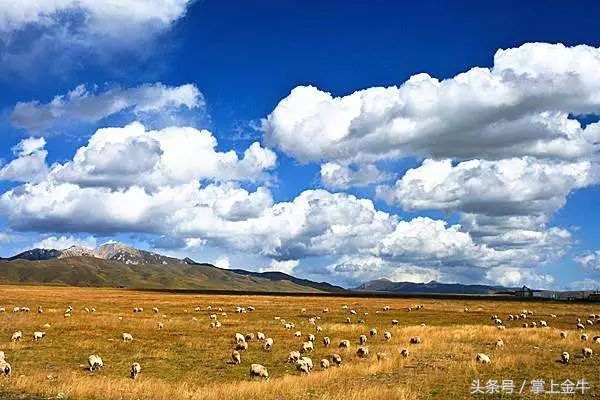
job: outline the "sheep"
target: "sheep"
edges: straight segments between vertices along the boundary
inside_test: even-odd
[[[4,359],[0,359],[0,373],[2,373],[6,376],[10,375],[12,371],[11,365],[6,361]]]
[[[299,360],[301,356],[299,351],[292,351],[289,353],[288,362],[294,363]]]
[[[338,346],[340,348],[349,348],[350,346],[350,341],[348,340],[341,340]]]
[[[383,310],[384,311],[388,311],[390,310],[390,306],[388,305],[384,305]]]
[[[303,360],[301,359],[296,362],[296,369],[302,373],[308,374],[310,371],[309,365]]]
[[[528,323],[523,323],[522,326],[524,328],[528,328]]]
[[[369,333],[371,337],[375,337],[377,334],[377,330],[376,328],[372,328],[369,332]]]
[[[594,324],[594,323],[593,321],[588,319],[587,321],[586,319],[586,323],[591,326],[595,325]]]
[[[305,313],[307,312],[306,308],[302,308],[300,312],[304,314]]]
[[[33,333],[33,340],[36,341],[41,340],[46,336],[46,332],[43,332],[37,331]]]
[[[164,328],[164,323],[162,322],[158,322],[157,326],[159,330],[163,330]]]
[[[261,332],[257,332],[256,338],[260,341],[264,341],[266,339],[266,335],[265,334]]]
[[[286,330],[290,330],[294,328],[294,324],[292,323],[285,323],[285,325],[284,326]]]
[[[93,307],[90,309],[91,313],[95,313],[96,312],[96,308],[94,307]]]
[[[597,344],[600,344],[600,336],[594,336],[593,338],[593,342]]]
[[[209,319],[214,321],[217,320],[217,315],[215,314],[211,314],[210,316],[209,314]]]
[[[421,338],[418,336],[414,336],[416,337],[411,337],[409,342],[411,343],[409,344],[421,344],[422,342]]]
[[[563,352],[561,355],[561,362],[564,364],[568,364],[570,359],[570,356],[568,352]]]
[[[330,363],[329,360],[325,359],[321,359],[320,361],[320,365],[322,369],[328,369],[330,367]]]
[[[497,318],[494,321],[495,324],[498,325],[502,325],[503,323],[501,319]]]
[[[313,366],[313,363],[311,358],[307,357],[301,357],[299,361],[305,362],[309,369],[310,370],[312,370]]]
[[[237,364],[236,365],[241,363],[241,357],[240,353],[236,350],[234,350],[231,355],[231,357],[233,364]]]
[[[538,324],[534,321],[532,321],[530,325],[531,328],[535,328],[537,325]]]
[[[350,314],[353,315],[357,315],[357,314],[356,310],[352,309],[351,311],[350,309]]]
[[[542,320],[539,323],[541,328],[542,327],[548,327],[548,325],[546,321],[544,320]]]
[[[134,362],[131,366],[130,371],[130,377],[133,379],[137,379],[139,374],[141,373],[141,366],[138,362]]]
[[[21,340],[22,338],[22,333],[21,331],[17,331],[15,332],[14,332],[11,338],[11,341],[16,342]]]
[[[316,339],[315,335],[311,334],[309,334],[308,339],[308,341],[313,342],[317,341],[316,340]]]
[[[363,358],[364,358],[368,357],[369,353],[369,351],[368,347],[362,346],[361,346],[357,348],[356,354],[357,356]]]
[[[244,342],[245,340],[245,338],[243,334],[239,333],[235,333],[234,341],[237,343]]]
[[[359,344],[361,345],[365,345],[367,341],[367,339],[366,335],[360,335],[359,338]]]
[[[245,335],[245,341],[249,342],[253,341],[255,337],[254,333],[249,333]]]
[[[498,339],[496,342],[495,346],[498,348],[504,347],[504,343],[503,339]]]
[[[329,308],[325,308],[321,311],[324,313],[328,313],[329,312]]]
[[[14,307],[12,311],[14,313],[19,313],[20,311],[20,307]]]
[[[90,372],[95,371],[97,371],[104,367],[103,361],[102,360],[100,356],[96,355],[90,355],[88,359],[89,370]]]
[[[342,308],[343,309],[345,310],[348,309],[348,305],[343,305]]]
[[[250,371],[250,376],[251,378],[256,377],[264,378],[268,380],[269,376],[268,371],[266,367],[260,364],[251,364]]]
[[[324,337],[323,339],[323,343],[325,347],[329,347],[331,343],[331,339],[328,337]]]
[[[593,351],[591,348],[583,348],[582,350],[582,354],[584,358],[587,358],[592,357]]]
[[[321,326],[317,325],[316,328],[316,332],[322,332],[323,330],[323,328]]]
[[[39,314],[43,314],[44,310],[43,310],[42,306],[38,306],[37,309],[37,313]]]
[[[582,330],[586,328],[585,327],[582,323],[577,323],[576,327],[578,330]]]
[[[351,319],[348,317],[347,317],[345,322],[348,324],[352,323],[351,322]]]
[[[560,332],[560,336],[562,339],[566,339],[568,335],[567,332],[563,331]]]
[[[409,355],[409,350],[407,348],[403,348],[400,353],[403,356],[401,357],[407,358]]]
[[[71,314],[69,313],[65,313],[64,316],[64,318],[70,318],[71,316]]]
[[[399,325],[399,321],[395,319],[394,318],[391,322],[393,326],[395,326]]]
[[[555,314],[550,314],[550,317],[553,318],[557,318],[557,315]]]
[[[4,307],[0,307],[0,313],[5,313],[6,312],[6,308]]]
[[[489,356],[485,354],[481,353],[477,353],[476,357],[476,361],[483,364],[490,364],[491,362],[491,360]]]
[[[297,331],[295,332],[294,332],[293,336],[296,337],[301,337],[302,335],[301,331]]]
[[[211,321],[210,328],[215,329],[220,329],[222,325],[220,321],[213,321],[212,323]]]
[[[88,313],[90,312],[90,309],[88,307],[84,307],[84,311]]]
[[[586,334],[582,334],[580,338],[582,342],[583,341],[587,341],[588,339],[588,335]]]
[[[248,343],[244,341],[242,342],[238,342],[236,345],[235,349],[239,351],[246,351],[248,348]]]
[[[199,307],[195,307],[194,312],[200,312],[201,310],[201,308]]]
[[[340,355],[335,353],[331,355],[332,362],[333,362],[339,367],[342,363],[342,359]]]
[[[122,339],[124,342],[128,342],[133,341],[133,336],[131,334],[127,333],[123,332],[125,333],[122,333]]]
[[[310,341],[306,341],[308,342],[304,342],[301,346],[301,350],[300,348],[301,353],[304,353],[315,350],[314,349],[314,347],[313,342]]]
[[[20,311],[25,313],[29,313],[30,312],[30,308],[28,307],[21,307]]]
[[[263,349],[268,351],[272,349],[274,342],[275,341],[271,338],[267,338],[264,343],[263,345]]]
[[[159,309],[157,307],[153,307],[152,310],[155,314],[158,314],[159,313]]]

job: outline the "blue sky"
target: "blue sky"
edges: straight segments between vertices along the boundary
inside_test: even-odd
[[[298,276],[352,286],[371,278],[517,285],[562,288],[600,288],[600,219],[596,218],[600,196],[598,159],[600,88],[594,72],[600,64],[599,7],[590,1],[566,9],[560,2],[459,2],[355,2],[133,1],[113,9],[92,1],[47,3],[27,0],[20,7],[0,5],[0,256],[6,256],[34,245],[57,247],[79,244],[91,246],[113,239],[156,251],[252,270],[280,269]]]

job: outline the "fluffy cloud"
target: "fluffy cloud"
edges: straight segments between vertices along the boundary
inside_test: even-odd
[[[587,251],[574,257],[574,260],[584,267],[594,270],[600,271],[600,250],[593,251]]]
[[[44,148],[46,143],[44,138],[35,138],[31,137],[23,140],[17,145],[13,147],[13,154],[17,157],[0,168],[0,180],[27,182],[36,182],[44,179],[49,171],[46,162],[47,152]]]
[[[490,282],[497,283],[504,286],[511,287],[525,285],[536,288],[551,288],[554,282],[554,277],[548,274],[539,274],[534,270],[530,269],[507,267],[498,267],[490,269],[486,274],[486,277]]]
[[[326,187],[333,189],[342,189],[352,187],[366,186],[391,179],[393,175],[379,170],[375,164],[364,164],[356,166],[341,164],[334,162],[328,162],[321,165],[320,172],[321,180]]]
[[[299,260],[284,260],[286,261],[271,260],[271,262],[266,266],[259,269],[260,272],[266,272],[270,271],[281,272],[291,275],[295,274],[294,273],[294,269],[299,265]]]
[[[368,88],[339,98],[310,86],[296,87],[263,122],[265,138],[286,153],[302,161],[326,161],[361,162],[409,156],[458,159],[479,158],[493,159],[522,156],[573,158],[589,155],[599,148],[594,139],[597,135],[597,126],[583,127],[568,115],[597,113],[600,106],[600,79],[596,72],[600,67],[600,49],[588,46],[566,47],[560,44],[528,43],[518,48],[500,50],[495,54],[493,68],[474,68],[449,79],[440,81],[424,73],[413,76],[400,86]]]
[[[96,239],[92,236],[85,237],[79,238],[72,236],[62,236],[58,237],[54,236],[50,236],[36,243],[31,247],[36,248],[52,249],[61,250],[74,246],[78,246],[90,248],[95,248],[97,244]]]
[[[116,113],[124,111],[129,111],[137,115],[148,113],[166,112],[184,107],[190,109],[204,106],[203,96],[193,84],[171,87],[158,83],[154,83],[126,89],[115,87],[102,92],[88,90],[85,85],[81,85],[64,95],[57,96],[47,104],[41,104],[36,101],[17,103],[11,115],[11,123],[30,132],[42,133],[61,122],[71,124],[75,121],[96,122]]]

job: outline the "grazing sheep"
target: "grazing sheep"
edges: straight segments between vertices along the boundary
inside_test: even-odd
[[[476,361],[483,364],[490,364],[491,362],[491,360],[489,356],[485,354],[481,353],[477,353],[476,357]]]
[[[501,320],[498,318],[497,317],[494,321],[495,324],[497,325],[501,325],[503,324],[502,320]]]
[[[41,340],[45,337],[46,333],[47,332],[43,332],[37,331],[33,333],[33,340],[36,341]]]
[[[369,333],[371,337],[375,337],[377,334],[377,330],[376,328],[372,328],[369,332]]]
[[[316,339],[315,335],[311,334],[309,334],[308,339],[308,341],[313,342],[317,341],[316,340]]]
[[[365,345],[367,341],[367,339],[366,335],[360,335],[359,340],[359,344],[361,345]]]
[[[306,311],[306,308],[302,308],[301,310],[301,314],[302,312],[303,314],[306,313],[307,309]]]
[[[502,339],[498,339],[495,344],[497,348],[499,348],[504,347],[504,343]]]
[[[236,345],[235,349],[239,351],[246,351],[248,348],[248,343],[244,341],[245,342],[238,342]]]
[[[304,353],[315,350],[314,349],[314,347],[313,342],[309,341],[305,342],[301,345],[301,352]]]
[[[568,335],[567,332],[563,331],[560,332],[560,337],[564,339],[566,339]]]
[[[421,338],[418,336],[414,336],[416,337],[411,337],[409,342],[411,343],[409,344],[421,344],[422,342]]]
[[[350,309],[350,314],[353,315],[357,315],[357,314],[356,310],[352,309],[351,311]]]
[[[550,314],[550,317],[553,318],[557,318],[557,315],[555,314]]]
[[[323,343],[325,347],[329,347],[331,343],[331,341],[329,337],[324,337],[323,339]]]
[[[333,362],[339,367],[342,363],[342,359],[340,355],[336,354],[332,354],[332,356],[331,357]]]
[[[256,377],[264,378],[268,380],[269,379],[269,375],[266,367],[260,364],[251,364],[250,371],[250,376],[251,378]]]
[[[0,313],[5,313],[6,312],[6,308],[4,307],[0,307]]]
[[[69,313],[65,313],[64,316],[64,318],[70,318],[71,316],[71,314]]]
[[[323,330],[324,329],[320,326],[316,326],[316,332],[322,332]]]
[[[20,307],[14,307],[12,311],[14,313],[19,313],[20,311]]]
[[[391,322],[393,326],[395,326],[399,325],[399,321],[395,319],[394,318]]]
[[[249,342],[253,341],[255,337],[254,333],[249,333],[245,335],[245,341]]]
[[[133,379],[137,379],[138,377],[141,372],[141,366],[139,363],[135,362],[131,365],[130,372],[130,377]]]
[[[215,314],[211,314],[209,317],[210,320],[217,320],[217,315]]]
[[[341,340],[338,346],[340,348],[349,348],[350,346],[350,341],[348,340]]]
[[[125,333],[122,333],[122,339],[124,342],[128,342],[133,341],[133,336],[131,334],[127,333],[123,332]]]
[[[96,308],[94,307],[93,307],[90,309],[91,313],[95,313],[96,312]]]
[[[325,308],[321,311],[324,313],[328,313],[329,312],[329,308]]]
[[[390,306],[388,305],[384,305],[383,310],[384,311],[388,311],[390,310]]]
[[[264,341],[266,339],[266,335],[265,334],[261,332],[257,332],[256,338],[260,341]]]
[[[310,371],[309,365],[303,360],[301,359],[296,362],[296,369],[302,373],[308,374]]]
[[[594,336],[593,338],[593,342],[597,344],[600,344],[600,336]]]
[[[578,330],[582,330],[586,328],[585,327],[582,323],[577,323],[576,327]]]
[[[320,365],[322,369],[328,369],[330,367],[330,363],[329,360],[325,359],[321,359],[320,361]]]
[[[292,323],[285,323],[285,325],[284,326],[286,330],[290,330],[294,328],[294,324]]]
[[[310,371],[313,367],[313,363],[311,358],[307,357],[301,357],[299,361],[306,363]]]
[[[196,312],[200,312],[201,310],[201,308],[199,307],[195,307],[194,311]]]
[[[568,352],[563,352],[561,355],[561,362],[564,364],[568,364],[570,359],[570,356]]]
[[[11,365],[6,361],[4,359],[0,359],[0,373],[2,373],[6,376],[10,375],[12,371]]]
[[[342,309],[348,309],[348,305],[344,305],[343,304]]]
[[[302,335],[301,331],[297,331],[292,335],[295,337],[301,337]]]
[[[43,310],[42,306],[38,306],[37,309],[37,313],[39,314],[43,314],[44,310]]]
[[[583,341],[587,341],[588,339],[588,335],[586,334],[582,334],[580,338]]]
[[[159,330],[163,330],[164,329],[164,325],[163,322],[158,322],[158,324],[157,325]]]
[[[288,362],[296,363],[300,358],[301,357],[300,352],[296,351],[292,351],[289,353]]]
[[[403,348],[400,353],[403,356],[401,357],[407,358],[409,355],[409,350],[407,348]]]
[[[391,332],[387,331],[385,331],[383,336],[385,340],[390,340],[392,336]]]
[[[15,332],[14,332],[11,338],[11,341],[15,342],[21,340],[22,338],[22,333],[21,331],[17,331]]]
[[[352,323],[351,322],[351,319],[348,317],[347,317],[345,322],[348,324]]]
[[[583,348],[582,350],[582,354],[584,358],[587,358],[592,357],[593,353],[593,350],[590,348]]]
[[[88,359],[89,370],[92,371],[96,371],[101,369],[104,365],[102,360],[100,356],[96,355],[90,355]]]
[[[263,349],[268,351],[271,350],[274,342],[275,341],[271,338],[267,338],[264,343],[263,348]]]
[[[368,357],[369,353],[369,351],[368,347],[362,346],[361,346],[357,348],[356,354],[357,356],[363,358],[364,358]]]
[[[524,328],[528,328],[528,323],[523,323],[522,326]]]
[[[30,312],[30,308],[28,307],[21,307],[21,310],[20,311],[25,313],[29,313]]]
[[[240,353],[236,350],[234,350],[231,355],[231,357],[233,364],[237,364],[236,365],[241,363],[241,357]]]
[[[88,307],[84,307],[84,312],[85,310],[88,314],[90,311],[90,309]]]
[[[153,307],[152,310],[155,314],[158,314],[159,313],[159,309],[157,307]]]
[[[548,325],[546,321],[544,320],[542,320],[539,323],[541,328],[542,327],[548,327]]]
[[[234,341],[237,343],[244,342],[245,340],[245,338],[243,334],[239,333],[235,333],[235,336]]]
[[[530,325],[531,328],[535,328],[537,325],[538,324],[534,321],[532,321]]]

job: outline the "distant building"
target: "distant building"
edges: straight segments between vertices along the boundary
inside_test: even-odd
[[[520,289],[515,290],[515,295],[519,297],[533,297],[534,295],[534,291],[526,286],[525,285]]]

